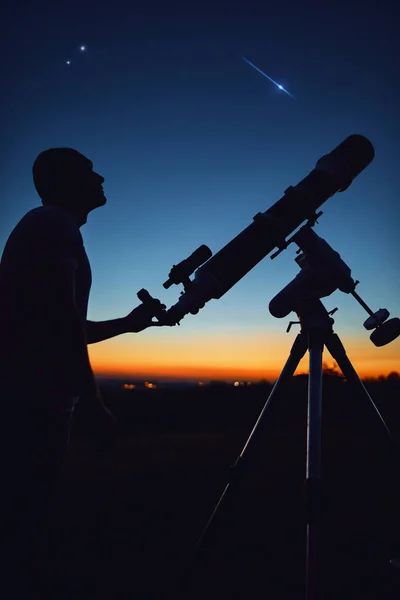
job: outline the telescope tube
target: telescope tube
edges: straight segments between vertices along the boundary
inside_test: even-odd
[[[220,298],[275,248],[283,245],[286,237],[306,220],[311,218],[323,203],[337,192],[346,190],[353,180],[374,159],[374,148],[371,142],[362,135],[355,134],[348,137],[331,152],[318,160],[315,168],[295,186],[290,186],[279,200],[266,211],[255,216],[253,222],[199,268],[195,273],[191,287],[180,298],[178,302],[167,311],[168,318],[177,322],[187,313],[196,314],[208,300]]]

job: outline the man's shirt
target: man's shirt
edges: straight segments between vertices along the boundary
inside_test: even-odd
[[[20,221],[11,233],[5,246],[0,263],[0,391],[7,389],[12,397],[21,398],[37,406],[57,410],[71,409],[77,401],[78,390],[74,386],[74,375],[68,367],[61,340],[55,340],[54,324],[49,317],[47,288],[52,285],[52,273],[63,263],[71,265],[75,271],[75,295],[76,305],[83,323],[85,326],[92,277],[89,263],[78,224],[65,210],[51,206],[40,206],[29,211]],[[60,306],[59,320],[63,319],[63,310]]]

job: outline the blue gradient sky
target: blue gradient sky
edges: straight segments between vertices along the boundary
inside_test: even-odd
[[[312,171],[318,158],[353,133],[363,134],[374,143],[376,158],[345,192],[328,200],[316,232],[327,240],[351,267],[353,277],[360,280],[358,292],[374,310],[386,306],[393,315],[400,316],[399,233],[400,215],[398,165],[400,130],[399,40],[397,26],[400,11],[388,1],[356,3],[339,1],[329,6],[320,2],[281,3],[265,8],[251,2],[193,8],[190,4],[152,3],[131,8],[119,0],[106,7],[84,1],[67,3],[61,8],[40,2],[12,2],[4,18],[2,81],[6,83],[1,101],[0,178],[0,251],[14,226],[26,212],[40,203],[32,184],[31,166],[38,153],[47,147],[71,146],[89,157],[103,177],[108,204],[91,214],[82,232],[94,275],[88,317],[94,321],[124,316],[137,304],[136,293],[143,286],[169,306],[177,301],[180,288],[162,289],[170,268],[204,242],[215,252],[282,196],[284,190]],[[298,273],[293,246],[272,262],[268,256],[221,299],[212,301],[196,316],[186,316],[180,328],[148,330],[139,335],[130,334],[90,347],[93,367],[104,370],[109,356],[114,369],[120,356],[126,356],[133,374],[138,359],[151,376],[154,365],[170,352],[170,370],[183,371],[189,354],[206,378],[215,366],[227,367],[227,348],[235,348],[236,365],[258,355],[257,368],[273,372],[285,359],[296,332],[284,333],[288,320],[276,320],[267,312],[270,299]],[[338,291],[324,302],[328,309],[339,306],[335,326],[360,372],[385,372],[400,364],[400,340],[384,348],[374,348],[362,324],[367,315],[354,300]],[[242,54],[296,96],[288,97],[241,59]],[[87,44],[87,51],[80,53],[79,44]]]

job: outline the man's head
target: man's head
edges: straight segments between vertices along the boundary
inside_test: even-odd
[[[88,213],[96,208],[104,205],[107,201],[103,191],[102,185],[104,178],[93,170],[93,165],[91,161],[74,149],[68,148],[51,148],[40,153],[33,164],[33,178],[35,187],[44,205],[53,205],[64,209],[76,216],[80,225],[86,222]]]

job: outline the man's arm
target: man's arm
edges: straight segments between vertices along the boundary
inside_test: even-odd
[[[112,320],[96,322],[86,320],[86,334],[87,344],[91,344],[106,340],[113,337],[126,333],[128,333],[129,329],[125,318],[121,318]]]
[[[95,343],[126,333],[138,333],[149,327],[160,326],[164,324],[162,319],[154,322],[152,317],[156,316],[160,319],[166,306],[156,299],[151,299],[153,301],[140,304],[130,312],[127,316],[117,319],[99,322],[86,321],[86,334],[87,344]]]

